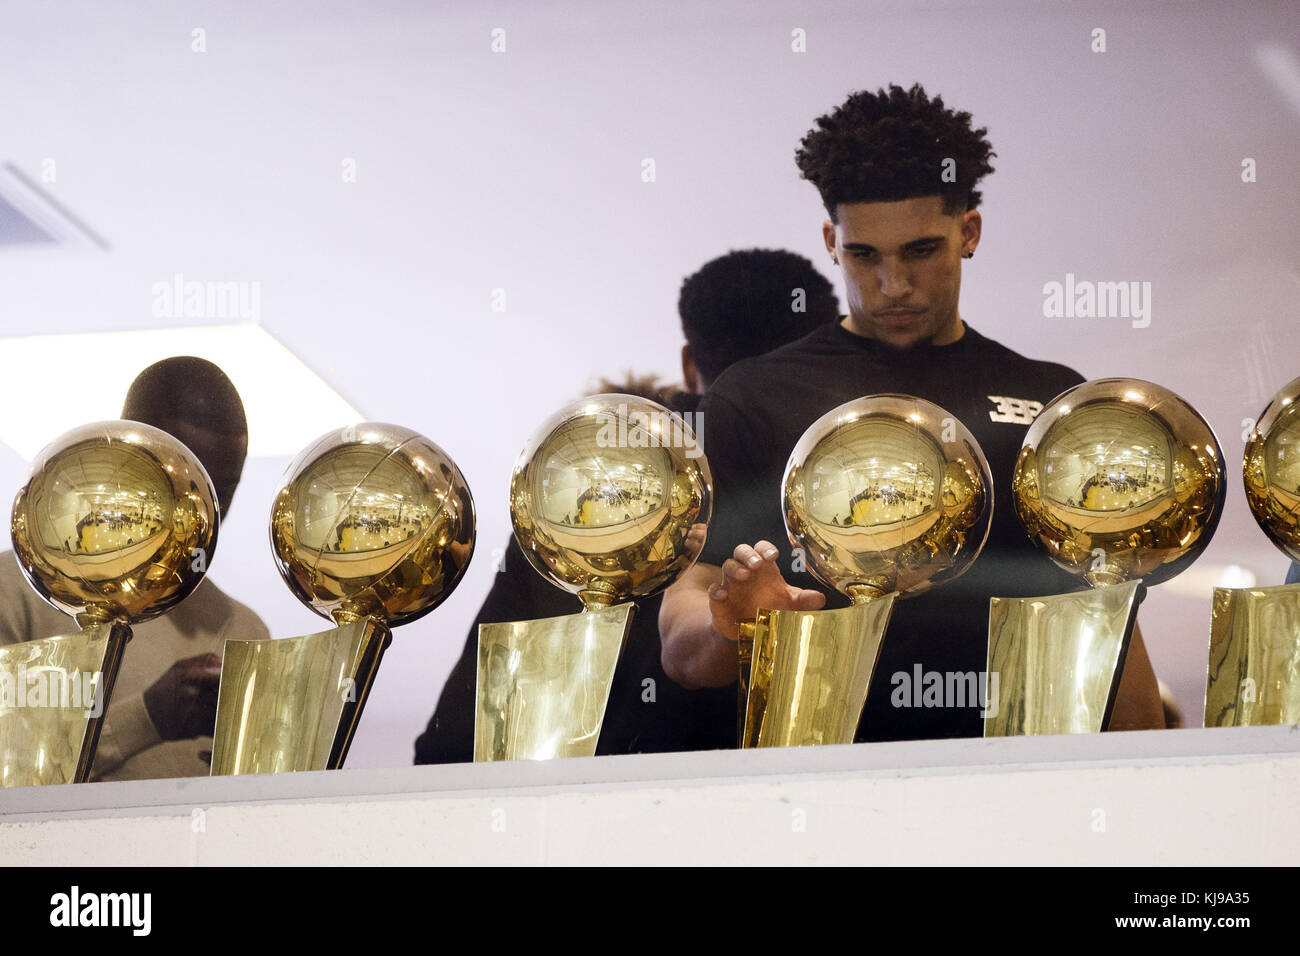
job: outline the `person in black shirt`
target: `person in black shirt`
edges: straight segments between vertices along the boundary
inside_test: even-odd
[[[830,594],[790,555],[779,500],[787,456],[807,427],[829,410],[863,395],[894,392],[915,395],[938,404],[966,424],[981,445],[994,478],[994,510],[988,542],[972,568],[954,582],[897,603],[887,632],[856,739],[864,741],[976,736],[982,734],[981,703],[920,708],[892,693],[903,674],[982,674],[986,665],[988,606],[990,596],[1034,596],[1077,590],[1080,585],[1037,550],[1015,518],[1010,496],[1011,470],[1029,425],[1044,405],[1085,378],[1063,365],[1027,359],[964,323],[957,309],[963,259],[972,257],[981,235],[979,180],[993,169],[985,129],[972,130],[969,113],[949,111],[919,86],[855,93],[805,137],[796,158],[804,177],[818,187],[830,218],[822,225],[826,250],[844,274],[849,315],[777,351],[731,366],[702,401],[704,447],[714,478],[715,508],[701,560],[665,593],[660,620],[664,668],[669,677],[689,688],[732,685],[737,676],[737,621],[752,619],[758,607],[808,609],[848,604],[837,592]],[[1114,730],[1164,727],[1156,681],[1139,632],[1134,633],[1110,726]]]
[[[630,392],[662,402],[678,413],[695,411],[700,396],[729,364],[796,340],[808,331],[837,322],[840,308],[831,285],[806,258],[784,250],[736,250],[711,261],[683,281],[678,306],[685,340],[681,356],[685,390],[666,397],[654,389],[652,378],[621,385],[602,383],[600,391]],[[686,690],[667,678],[662,669],[658,625],[660,596],[639,600],[628,639],[618,662],[597,748],[597,755],[730,748],[736,745],[735,690]],[[472,761],[479,625],[578,613],[577,598],[550,583],[532,568],[512,535],[490,591],[467,636],[463,652],[445,684],[434,713],[415,747],[415,764]]]

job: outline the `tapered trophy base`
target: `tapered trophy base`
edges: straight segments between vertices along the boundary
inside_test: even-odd
[[[754,623],[751,660],[744,666],[747,649],[742,646],[742,686],[747,686],[741,742],[743,748],[843,744],[853,742],[897,594],[888,594],[873,600],[841,609],[823,611],[760,610]],[[742,641],[747,641],[747,633],[742,630]]]
[[[1204,719],[1205,727],[1300,724],[1300,583],[1270,587],[1239,589],[1216,588],[1214,592]]]
[[[212,776],[334,769],[342,768],[383,654],[391,639],[390,630],[379,620],[367,617],[331,630],[293,638],[265,641],[227,641],[224,650],[211,769]]]
[[[132,636],[129,628],[121,624],[106,624],[88,628],[82,632],[0,647],[0,787],[7,787],[87,782],[90,776],[103,720],[126,645]]]
[[[991,598],[987,668],[988,703],[985,710],[984,737],[1102,732],[1109,721],[1143,590],[1140,579],[1074,593],[1030,598]]]
[[[634,605],[627,603],[572,615],[528,621],[480,625],[474,749],[474,761],[531,760],[594,755],[617,663],[631,624]]]

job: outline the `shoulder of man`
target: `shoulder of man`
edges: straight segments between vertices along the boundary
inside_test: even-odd
[[[993,339],[967,325],[968,332],[973,332],[979,341],[980,346],[990,352],[998,363],[1013,366],[1017,375],[1031,374],[1035,379],[1060,385],[1058,392],[1087,381],[1086,377],[1073,368],[1061,363],[1028,357]]]
[[[837,351],[834,323],[828,323],[800,338],[765,353],[744,358],[727,367],[712,384],[705,396],[701,408],[707,407],[711,396],[719,396],[735,405],[754,393],[771,393],[770,376],[784,372],[792,362],[828,351]]]
[[[0,645],[22,642],[76,632],[78,628],[73,619],[57,610],[38,595],[25,578],[12,551],[0,552]]]
[[[222,638],[241,640],[270,640],[269,629],[259,616],[250,607],[226,594],[209,578],[204,580],[204,586],[207,591],[208,612],[222,623],[216,628]]]

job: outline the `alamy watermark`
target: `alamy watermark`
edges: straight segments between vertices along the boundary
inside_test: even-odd
[[[896,708],[956,708],[981,707],[981,717],[994,718],[999,712],[998,689],[998,673],[981,671],[925,671],[918,662],[910,671],[897,671],[891,675],[891,704]]]
[[[260,282],[239,280],[213,281],[186,280],[182,273],[176,273],[171,281],[155,282],[151,288],[152,300],[152,314],[159,318],[241,319],[256,322],[260,321]]]
[[[1067,273],[1064,283],[1053,281],[1043,285],[1043,315],[1047,318],[1128,318],[1134,328],[1147,328],[1151,322],[1151,281],[1077,281],[1073,273]]]
[[[80,886],[72,885],[68,893],[56,893],[51,898],[50,925],[56,927],[119,927],[130,928],[134,936],[148,936],[151,931],[151,892],[98,893],[81,891]]]
[[[66,671],[62,668],[46,666],[29,667],[21,662],[15,672],[6,671],[0,672],[0,709],[41,708],[73,708],[83,710],[87,717],[100,717],[103,712],[102,694],[97,693],[103,682],[101,672]]]
[[[682,448],[686,458],[699,457],[702,453],[703,416],[698,412],[673,413],[667,410],[656,412],[630,409],[622,402],[615,411],[602,411],[595,414],[598,427],[596,442],[602,448],[632,448],[665,447]]]

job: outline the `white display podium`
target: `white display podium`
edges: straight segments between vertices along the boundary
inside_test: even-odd
[[[0,790],[0,861],[13,865],[142,865],[623,864],[931,864],[1194,865],[1293,864],[1300,845],[1300,730],[1281,726],[711,752],[253,776],[87,784]]]

